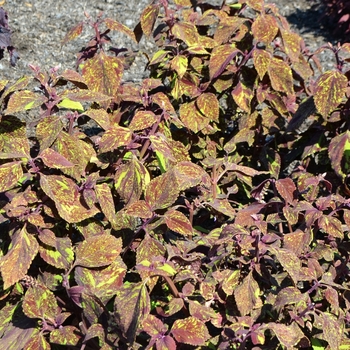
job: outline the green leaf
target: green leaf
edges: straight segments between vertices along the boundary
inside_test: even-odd
[[[105,266],[110,264],[117,259],[122,250],[122,242],[121,238],[117,238],[109,234],[101,234],[99,235],[91,236],[79,244],[76,250],[76,257],[75,266],[81,266],[90,268],[95,267]]]
[[[348,84],[348,80],[346,76],[338,71],[328,71],[321,75],[318,80],[315,87],[314,94],[313,98],[318,112],[326,119],[332,111],[340,104],[342,100],[345,96],[346,90]]]
[[[117,322],[124,335],[131,346],[134,342],[139,325],[148,315],[150,311],[150,298],[144,283],[140,282],[141,283],[136,283],[124,284],[117,292],[114,305]]]
[[[46,195],[54,201],[57,209],[60,216],[69,223],[76,223],[82,221],[95,215],[99,211],[96,207],[88,209],[82,205],[82,199],[77,186],[74,181],[69,178],[62,175],[48,175],[40,174],[40,185]]]
[[[173,335],[177,342],[183,343],[195,346],[205,346],[206,342],[210,337],[208,330],[205,323],[194,317],[190,316],[190,317],[183,319],[179,319],[175,320],[171,330],[171,334]]]
[[[19,180],[22,178],[23,174],[22,166],[21,162],[13,162],[9,163],[6,163],[2,165],[0,165],[0,193],[5,192],[9,190],[15,186],[18,185]]]
[[[44,285],[38,285],[29,287],[24,297],[23,302],[23,310],[26,315],[31,318],[37,318],[50,320],[54,320],[59,313],[59,308],[56,299],[55,295]]]
[[[0,258],[0,269],[2,277],[4,284],[3,288],[6,289],[13,285],[24,277],[28,270],[33,260],[38,253],[39,245],[36,239],[32,235],[28,233],[25,226],[20,230],[15,233],[12,238],[12,244],[7,254]]]
[[[84,109],[81,103],[73,101],[68,98],[64,98],[61,102],[57,104],[58,107],[72,110],[76,110],[83,113]]]

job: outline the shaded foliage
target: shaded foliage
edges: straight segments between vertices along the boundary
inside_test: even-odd
[[[349,155],[350,145],[347,59],[349,44],[323,47],[312,55],[306,51],[301,37],[291,31],[288,23],[275,7],[258,0],[248,0],[216,7],[203,2],[193,5],[189,0],[177,0],[172,4],[163,0],[153,2],[143,11],[139,24],[133,31],[113,19],[98,17],[95,22],[89,17],[67,33],[64,43],[74,39],[90,26],[95,34],[77,56],[77,70],[51,68],[47,73],[32,65],[33,77],[26,76],[11,85],[1,80],[0,162],[1,284],[0,346],[7,349],[54,349],[59,346],[75,349],[240,349],[315,348],[336,350],[349,346],[350,301],[349,286]],[[138,42],[143,35],[154,39],[159,48],[148,61],[149,77],[139,84],[123,81],[123,71],[128,68],[126,48],[107,50],[110,40],[108,32],[118,30]],[[333,50],[336,69],[323,73],[318,70],[317,54],[323,50]],[[40,119],[30,125],[35,128],[35,136],[27,138],[26,125],[15,114],[37,108]],[[37,85],[34,92],[27,87],[33,78]]]

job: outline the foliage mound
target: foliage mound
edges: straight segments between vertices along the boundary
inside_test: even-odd
[[[344,349],[349,347],[350,300],[349,261],[350,190],[348,173],[350,152],[348,68],[346,58],[350,51],[349,44],[325,47],[334,53],[334,70],[320,73],[316,54],[312,55],[275,7],[260,0],[245,0],[216,7],[207,3],[178,0],[171,4],[162,0],[154,2],[144,9],[139,24],[133,31],[115,20],[100,15],[96,21],[88,17],[69,32],[63,42],[76,39],[86,26],[94,31],[93,37],[78,54],[77,69],[43,71],[32,65],[33,77],[25,76],[16,82],[1,81],[0,162],[1,282],[0,347],[4,349],[289,349]],[[111,46],[110,31],[120,31],[137,42],[143,35],[154,40],[158,48],[148,62],[149,77],[139,84],[123,81],[123,71],[128,68],[130,53],[127,48]],[[27,125],[20,117],[27,109],[38,110],[38,119]]]

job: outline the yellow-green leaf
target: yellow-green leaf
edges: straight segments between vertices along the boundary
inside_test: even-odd
[[[339,72],[340,71],[328,71],[321,75],[317,81],[315,90],[313,98],[318,112],[325,118],[340,104],[342,100],[345,96],[348,80],[345,75]]]

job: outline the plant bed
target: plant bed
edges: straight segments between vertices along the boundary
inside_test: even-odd
[[[44,70],[31,64],[32,73],[13,83],[1,80],[0,162],[1,286],[0,303],[0,345],[7,349],[275,349],[312,348],[336,350],[349,346],[350,299],[349,288],[349,143],[348,62],[349,44],[321,47],[318,51],[329,50],[334,57],[334,69],[320,73],[317,57],[306,49],[302,38],[294,32],[275,6],[250,0],[216,6],[202,2],[193,7],[189,0],[161,1],[146,6],[134,31],[107,16],[87,17],[67,33],[63,43],[72,42],[88,30],[94,34],[78,54],[76,67]],[[118,31],[138,43],[142,36],[154,41],[157,49],[147,60],[148,77],[134,83],[123,79],[134,51],[126,47],[116,47],[110,39],[112,31]],[[17,116],[28,110],[36,111],[37,118],[29,124]]]

